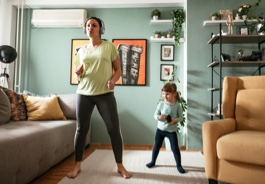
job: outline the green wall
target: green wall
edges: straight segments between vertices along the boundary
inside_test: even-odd
[[[188,72],[187,70],[188,102],[188,133],[187,137],[188,147],[192,149],[198,149],[202,148],[201,137],[201,126],[204,121],[210,120],[210,118],[207,114],[210,110],[210,92],[206,90],[211,87],[211,69],[206,66],[211,62],[211,46],[207,43],[211,36],[211,33],[217,34],[219,30],[219,26],[211,26],[203,27],[203,20],[210,20],[210,15],[215,12],[221,10],[232,9],[235,17],[238,8],[241,4],[246,3],[253,4],[256,0],[205,0],[201,0],[199,4],[197,0],[187,0],[187,43],[188,47],[187,64]],[[257,50],[257,45],[226,45],[223,48],[223,52],[229,54],[234,58],[237,58],[237,51],[242,48],[246,51],[246,55],[250,55],[252,50]],[[233,68],[225,68],[223,75],[237,75],[235,76],[251,75],[258,68],[254,67],[237,67]],[[259,13],[265,7],[265,3],[263,1],[260,6],[256,9]],[[227,33],[227,26],[223,26],[223,30]],[[215,53],[217,53],[219,47],[215,46]],[[217,95],[214,99],[217,100]]]
[[[160,79],[160,64],[174,64],[178,67],[177,72],[177,76],[181,82],[176,84],[183,95],[185,91],[183,87],[184,74],[187,74],[187,97],[188,107],[187,118],[188,126],[186,147],[191,150],[202,150],[202,145],[201,126],[204,121],[211,120],[207,114],[210,109],[210,94],[207,90],[210,86],[211,69],[206,67],[211,61],[210,45],[207,44],[211,33],[218,33],[218,26],[203,27],[203,20],[210,20],[210,14],[221,9],[231,9],[235,10],[239,7],[241,3],[253,3],[256,1],[230,0],[199,0],[187,0],[187,15],[186,19],[187,29],[187,71],[184,71],[184,43],[175,48],[175,61],[171,62],[160,61],[160,47],[162,43],[153,43],[147,42],[147,85],[139,87],[127,86],[116,86],[115,90],[115,94],[117,101],[122,131],[125,144],[153,144],[156,127],[156,122],[153,118],[153,114],[160,96],[160,90],[163,83]],[[24,89],[43,95],[54,93],[60,94],[67,93],[75,93],[76,86],[70,84],[71,40],[86,38],[81,29],[36,29],[29,26],[25,37],[27,41],[26,46],[23,82]],[[149,39],[155,30],[159,29],[163,31],[167,30],[171,26],[154,26],[150,25],[150,12],[155,8],[129,8],[127,9],[88,9],[89,16],[97,16],[104,20],[106,27],[106,34],[102,37],[110,41],[115,38],[136,39]],[[96,108],[92,118],[92,143],[110,143],[104,124],[99,115]],[[250,67],[248,68],[226,68],[224,75],[250,75],[257,69]],[[236,58],[237,52],[240,48],[248,50],[257,50],[256,45],[231,45],[222,50]],[[162,12],[162,19],[170,19],[170,11],[179,7],[163,8],[158,7]],[[180,144],[183,144],[183,133],[180,133],[179,140]],[[259,9],[264,8],[265,3],[260,5]],[[225,25],[224,29],[226,32],[227,28]]]
[[[151,17],[150,12],[155,8],[131,8],[125,9],[87,9],[89,16],[95,16],[99,17],[105,22],[106,32],[101,38],[111,41],[114,39],[147,39],[147,86],[115,86],[115,94],[117,101],[123,137],[125,144],[153,144],[157,121],[153,117],[157,103],[160,98],[160,91],[163,83],[160,79],[160,64],[174,64],[178,67],[177,71],[177,75],[180,81],[183,81],[183,44],[175,48],[175,60],[170,62],[160,61],[160,48],[162,43],[149,43],[150,36],[154,35],[154,31],[158,29],[166,32],[167,29],[171,28],[171,25],[162,26],[160,25],[155,26],[150,24]],[[65,93],[75,93],[77,85],[70,85],[70,71],[71,49],[71,43],[72,39],[78,39],[87,38],[81,29],[42,29],[30,28],[29,45],[27,47],[29,50],[25,68],[24,89],[37,94],[46,95],[52,93],[60,94]],[[92,120],[92,142],[97,143],[110,143],[108,135],[104,123],[95,108]],[[173,8],[159,8],[162,13],[162,19],[170,19],[170,13]],[[178,83],[178,88],[183,94],[183,87],[182,83]],[[179,135],[180,143],[182,145],[182,134]]]

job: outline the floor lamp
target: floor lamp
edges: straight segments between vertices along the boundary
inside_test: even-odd
[[[6,72],[7,67],[10,63],[14,62],[17,57],[17,53],[15,49],[12,47],[7,45],[3,45],[1,46],[0,47],[0,62],[4,63],[5,64],[4,73],[1,73],[0,76],[0,86],[8,88],[9,87],[8,84],[8,80],[9,76]]]

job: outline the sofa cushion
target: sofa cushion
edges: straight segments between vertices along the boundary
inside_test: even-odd
[[[76,120],[76,94],[62,94],[58,95],[58,100],[61,108],[64,114],[64,115],[67,119],[71,119]]]
[[[3,91],[5,92],[8,97],[10,102],[11,112],[11,117],[10,119],[14,121],[20,121],[27,120],[27,111],[26,106],[24,102],[22,94],[17,93],[10,89],[2,87]]]
[[[41,97],[24,95],[23,96],[27,109],[28,120],[64,120],[66,119],[59,105],[58,101],[57,96],[45,97]]]
[[[221,159],[238,162],[260,165],[265,166],[265,132],[257,131],[237,131],[223,136],[217,140],[217,155],[219,159]]]
[[[7,123],[10,119],[11,115],[11,109],[9,100],[5,93],[1,88],[0,90],[0,100],[1,98],[0,103],[0,125]]]

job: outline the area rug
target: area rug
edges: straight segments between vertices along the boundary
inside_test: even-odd
[[[187,173],[181,175],[177,170],[172,151],[160,151],[156,164],[156,166],[150,169],[145,166],[150,160],[152,152],[150,151],[133,151],[125,150],[123,155],[123,162],[128,171],[132,173],[132,178],[128,179],[122,178],[120,174],[116,172],[116,165],[114,160],[114,156],[112,150],[95,150],[90,156],[83,161],[81,171],[78,176],[74,179],[70,179],[66,177],[61,180],[58,184],[207,184],[208,182],[205,175],[204,166],[204,162],[203,155],[199,152],[181,152],[182,164]]]

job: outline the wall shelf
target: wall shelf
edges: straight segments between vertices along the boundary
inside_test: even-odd
[[[222,67],[252,67],[250,66],[256,67],[260,67],[265,65],[265,61],[224,61],[226,62],[222,62]],[[219,65],[219,62],[214,62],[210,63],[207,67],[214,67]]]
[[[220,24],[221,23],[222,25],[226,25],[226,20],[214,20],[216,21],[209,20],[205,20],[207,21],[203,21],[203,26],[215,26]],[[235,26],[238,25],[244,25],[244,20],[233,20]],[[258,22],[257,19],[252,19],[254,20],[248,20],[248,22],[256,22],[254,23]]]
[[[222,90],[223,78],[226,76],[223,73],[224,67],[257,67],[257,69],[253,75],[258,71],[260,76],[261,74],[261,70],[265,65],[265,61],[235,61],[237,60],[232,61],[228,61],[220,62],[215,60],[214,56],[214,52],[217,52],[221,59],[221,55],[223,47],[225,47],[225,44],[257,44],[258,48],[258,50],[262,50],[260,48],[261,44],[265,43],[265,35],[222,35],[222,28],[223,24],[219,21],[215,21],[215,22],[219,22],[219,34],[215,35],[211,35],[211,38],[207,43],[211,45],[211,61],[212,61],[207,67],[211,68],[211,87],[207,90],[211,92],[211,104],[210,108],[211,112],[209,114],[211,115],[211,119],[212,121],[214,116],[219,116],[220,120],[222,117]],[[218,51],[213,49],[213,47],[214,43],[215,44],[219,45],[219,53]],[[212,94],[216,91],[217,91],[218,98]],[[215,67],[219,67],[219,72],[215,71]],[[217,80],[214,80],[214,74],[216,74]],[[215,107],[214,102],[216,105],[216,99],[218,103],[216,108],[213,107]],[[217,112],[221,113],[219,114],[215,113]]]
[[[172,25],[172,20],[151,20],[150,23],[150,25]]]
[[[174,43],[175,42],[174,38],[150,38],[150,42],[161,42],[170,43]],[[184,38],[180,38],[180,43],[183,43],[184,42]]]

